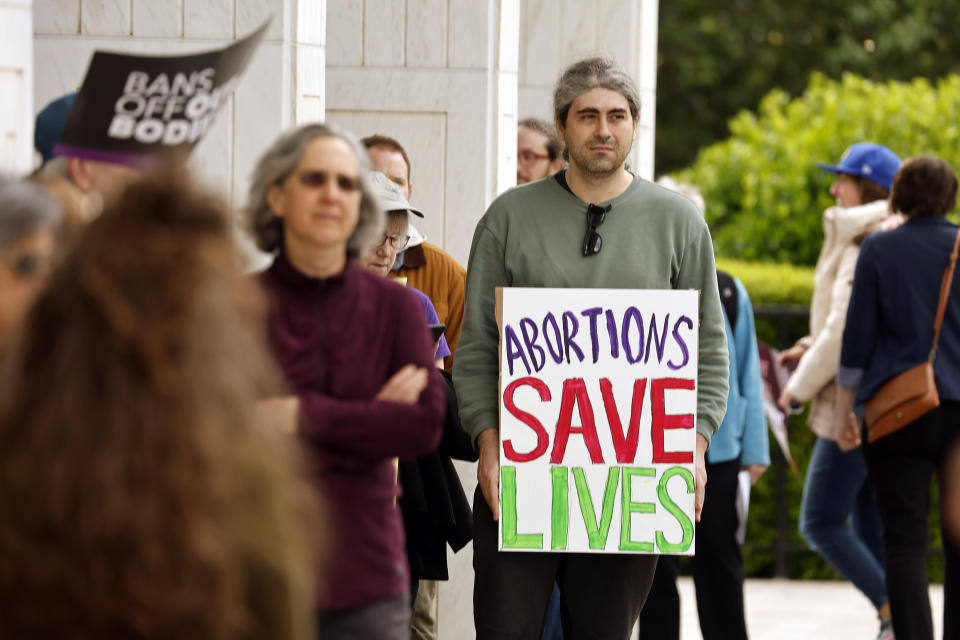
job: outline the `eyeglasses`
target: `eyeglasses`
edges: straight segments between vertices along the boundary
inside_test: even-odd
[[[332,174],[326,171],[304,171],[297,176],[301,184],[307,187],[316,187],[321,188],[325,186],[330,180],[334,180],[337,186],[341,191],[348,192],[354,192],[360,189],[360,181],[358,177],[345,175],[340,173]]]
[[[519,152],[517,157],[520,164],[529,165],[541,160],[549,158],[549,154],[538,154],[528,150],[524,150]]]
[[[377,246],[381,246],[385,243],[389,243],[392,248],[399,251],[405,249],[410,239],[410,235],[396,236],[392,236],[388,234],[384,234],[383,238]]]
[[[604,221],[606,215],[612,207],[610,204],[604,207],[592,204],[588,204],[587,211],[587,229],[583,241],[583,256],[587,257],[598,254],[602,250],[603,240],[597,229]]]

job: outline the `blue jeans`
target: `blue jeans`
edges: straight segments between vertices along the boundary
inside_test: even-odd
[[[811,547],[823,557],[842,575],[849,580],[878,608],[888,602],[882,559],[882,527],[872,486],[868,482],[866,465],[861,448],[845,453],[832,441],[817,437],[807,474],[803,494],[800,519],[800,531]],[[852,527],[845,526],[849,517]]]
[[[549,601],[543,629],[542,640],[563,640],[563,633],[561,619],[561,600],[558,586],[555,584]]]

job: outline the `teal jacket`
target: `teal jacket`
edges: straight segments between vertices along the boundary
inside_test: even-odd
[[[453,374],[464,428],[474,440],[482,430],[498,427],[498,352],[499,332],[495,315],[495,288],[500,287],[695,289],[701,291],[697,410],[697,429],[708,441],[723,419],[728,391],[728,356],[711,239],[704,217],[686,197],[637,177],[620,196],[598,205],[612,205],[600,229],[604,244],[599,254],[584,258],[582,251],[587,205],[551,178],[510,189],[493,202],[475,230],[469,261],[463,331],[457,350]]]
[[[770,462],[768,432],[765,414],[762,383],[752,305],[746,290],[740,281],[734,278],[738,302],[734,330],[724,310],[729,362],[729,390],[726,413],[720,427],[713,437],[707,453],[707,461],[712,464],[739,459],[742,466],[755,464],[769,466]]]

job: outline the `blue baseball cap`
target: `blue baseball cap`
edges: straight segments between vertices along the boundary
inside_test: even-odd
[[[34,142],[35,148],[42,158],[44,165],[55,156],[54,149],[61,136],[69,114],[78,93],[74,92],[63,96],[51,102],[38,113],[35,123]]]
[[[837,174],[846,174],[861,177],[880,185],[889,190],[895,174],[899,168],[901,160],[895,153],[885,146],[879,144],[864,142],[860,142],[852,145],[845,150],[838,165],[833,165],[818,163],[820,169]]]

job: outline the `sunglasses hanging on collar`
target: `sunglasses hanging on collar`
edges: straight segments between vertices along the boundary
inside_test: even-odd
[[[612,205],[608,205],[604,207],[593,204],[588,204],[586,215],[587,229],[583,241],[583,245],[582,249],[584,258],[598,254],[601,250],[603,245],[603,240],[597,229],[604,221],[607,213],[611,210]]]

